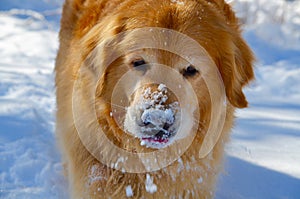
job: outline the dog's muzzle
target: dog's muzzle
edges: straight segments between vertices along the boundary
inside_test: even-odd
[[[161,84],[155,84],[143,88],[141,92],[137,92],[139,96],[135,96],[136,102],[132,105],[134,108],[130,107],[128,111],[131,117],[126,117],[125,122],[125,126],[133,126],[128,124],[130,122],[136,123],[138,127],[134,129],[126,128],[132,133],[141,140],[141,144],[150,147],[155,148],[159,148],[158,144],[159,145],[164,144],[169,142],[172,137],[176,134],[176,130],[178,126],[177,121],[179,121],[179,104],[176,97],[165,85]]]

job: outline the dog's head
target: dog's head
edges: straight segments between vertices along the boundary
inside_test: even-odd
[[[81,15],[75,35],[81,39],[82,54],[85,64],[97,83],[96,97],[100,105],[97,109],[102,111],[98,115],[106,120],[110,128],[114,128],[118,135],[126,130],[130,136],[139,138],[141,143],[149,147],[157,148],[169,144],[176,134],[180,126],[192,126],[195,122],[204,128],[209,119],[212,104],[208,82],[203,78],[203,68],[216,67],[224,84],[227,100],[227,106],[243,108],[248,105],[242,89],[253,77],[253,54],[241,36],[238,21],[229,5],[222,0],[181,0],[177,1],[165,0],[159,3],[151,0],[146,1],[124,1],[114,9],[110,8],[110,13],[92,12],[92,9],[86,9]],[[189,43],[186,37],[190,38],[201,46],[202,51],[200,56],[195,56],[199,50]],[[172,30],[184,35],[184,37],[168,35],[167,29]],[[154,42],[159,46],[170,46],[176,51],[169,51],[164,48],[155,48]],[[150,33],[157,28],[162,28],[166,30],[161,37],[158,32]],[[216,76],[208,73],[204,78],[211,78],[211,83]],[[194,116],[197,109],[200,113],[200,117],[196,121]],[[201,65],[190,63],[201,58]],[[183,88],[179,91],[170,87],[172,83],[179,88]],[[114,107],[121,107],[122,111],[114,113]],[[116,117],[121,118],[119,123],[114,121]],[[143,30],[148,27],[149,33]],[[188,56],[180,56],[179,52]],[[116,87],[121,88],[114,93]],[[182,134],[179,138],[185,137]],[[108,4],[103,6],[113,6]],[[89,7],[88,2],[85,6]],[[116,99],[113,103],[112,98]]]

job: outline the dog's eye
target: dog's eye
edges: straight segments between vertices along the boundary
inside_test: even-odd
[[[183,76],[188,77],[194,76],[194,75],[198,73],[198,70],[193,66],[192,65],[188,66],[185,70],[184,68],[183,75]]]
[[[145,64],[147,63],[142,59],[137,60],[132,61],[132,63],[131,63],[133,67],[137,67]]]

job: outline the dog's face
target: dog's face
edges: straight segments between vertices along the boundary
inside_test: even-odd
[[[182,126],[186,129],[191,129],[195,123],[200,125],[199,132],[207,127],[210,119],[212,103],[208,86],[205,78],[215,79],[215,74],[206,73],[204,78],[202,71],[206,67],[216,67],[224,85],[227,99],[227,106],[242,108],[247,106],[247,102],[241,88],[248,83],[253,77],[252,65],[253,57],[250,50],[241,37],[237,22],[229,6],[221,0],[198,1],[162,1],[159,5],[154,1],[137,2],[133,5],[121,5],[114,16],[106,16],[108,21],[103,20],[92,28],[82,27],[87,30],[82,43],[84,52],[83,57],[89,57],[88,64],[95,75],[98,83],[97,90],[97,97],[99,101],[106,103],[106,115],[111,114],[105,118],[110,127],[126,132],[134,138],[138,138],[145,147],[159,148],[165,146],[177,139],[181,139],[189,135],[186,131],[177,136],[178,131]],[[167,39],[160,40],[158,35],[154,41],[151,35],[144,32],[131,34],[126,33],[114,40],[109,42],[100,48],[98,46],[112,36],[145,27],[156,27],[170,29],[185,35],[198,43],[206,53],[202,53],[200,58],[207,61],[202,61],[200,66],[189,61],[200,59],[192,53],[198,50],[182,40],[171,36]],[[190,56],[188,60],[177,54],[163,49],[139,48],[132,48],[140,45],[144,42],[156,42],[162,45],[170,45],[184,54]],[[121,83],[124,93],[121,97],[117,97],[119,101],[125,100],[127,104],[123,108],[123,112],[114,115],[114,104],[110,102],[114,95],[114,88]],[[181,89],[176,92],[169,87],[172,83]],[[199,111],[200,117],[195,122],[195,111]],[[130,74],[126,81],[121,80],[130,70]],[[120,124],[115,124],[115,117],[120,118]],[[116,54],[120,55],[111,62],[112,57]],[[158,81],[154,74],[161,77],[162,81]],[[104,117],[100,112],[98,117]],[[168,86],[164,81],[169,82]],[[115,44],[113,49],[111,44]]]
[[[125,113],[124,128],[128,132],[141,140],[141,144],[147,147],[158,148],[169,145],[173,141],[188,136],[188,133],[183,131],[179,136],[179,128],[185,126],[184,130],[187,131],[194,125],[194,113],[198,107],[197,98],[204,98],[200,96],[207,91],[200,86],[198,89],[203,91],[200,95],[194,98],[192,88],[184,85],[188,83],[192,85],[199,85],[202,78],[199,69],[182,58],[172,53],[161,50],[146,49],[126,55],[125,59],[127,64],[132,70],[137,71],[140,75],[134,86],[134,92],[129,95],[129,103]],[[177,87],[176,91],[169,86]],[[185,118],[185,122],[182,122],[182,118]]]

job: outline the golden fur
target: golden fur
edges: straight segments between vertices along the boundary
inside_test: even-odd
[[[235,108],[242,108],[247,107],[247,101],[241,89],[253,78],[253,56],[249,48],[241,36],[238,21],[230,6],[222,0],[182,0],[183,3],[175,3],[170,0],[66,0],[61,21],[60,40],[60,46],[56,62],[57,112],[57,125],[56,132],[62,153],[66,174],[70,187],[71,198],[126,198],[125,186],[131,185],[133,193],[133,198],[173,198],[213,198],[218,173],[222,167],[222,159],[224,151],[224,145],[228,140],[230,130],[233,124]],[[172,29],[187,35],[197,41],[208,53],[216,64],[224,82],[228,102],[226,107],[227,113],[221,136],[213,150],[204,158],[199,158],[199,148],[203,139],[201,132],[207,130],[209,122],[211,106],[209,99],[209,94],[203,80],[195,78],[190,81],[196,93],[200,106],[200,119],[199,123],[201,127],[189,149],[182,156],[181,161],[177,161],[163,169],[150,173],[158,189],[154,194],[146,191],[145,186],[146,174],[123,173],[110,168],[96,160],[84,146],[77,133],[74,123],[72,104],[73,87],[79,69],[98,44],[104,39],[124,31],[143,27],[158,27]],[[126,149],[139,152],[144,150],[136,139],[132,138],[120,130],[110,116],[111,106],[107,103],[112,95],[112,88],[127,68],[120,68],[125,59],[120,58],[105,70],[100,80],[97,88],[98,124],[106,129],[106,135],[117,145]],[[155,53],[150,51],[144,52],[157,55],[157,60],[167,65],[173,65],[174,55],[168,55],[158,49]],[[84,78],[82,86],[82,97],[89,101],[89,95],[88,91],[94,77],[89,73]],[[105,59],[105,52],[97,52],[94,56],[99,56]],[[102,177],[94,180],[89,179],[91,175]],[[87,127],[86,132],[95,130]],[[187,168],[177,172],[182,167]]]

